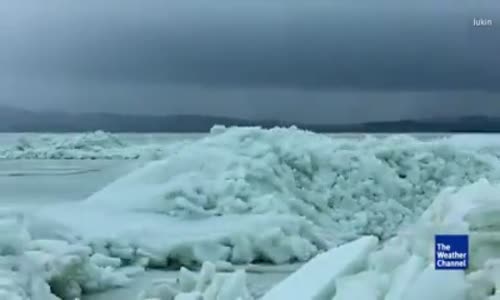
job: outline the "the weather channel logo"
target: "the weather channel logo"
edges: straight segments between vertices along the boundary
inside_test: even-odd
[[[468,235],[435,235],[435,269],[440,270],[463,270],[467,269],[468,265],[469,257],[469,250]]]

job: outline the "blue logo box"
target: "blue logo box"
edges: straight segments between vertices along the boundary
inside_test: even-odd
[[[435,235],[435,270],[464,270],[468,268],[469,260],[469,240],[468,235]]]

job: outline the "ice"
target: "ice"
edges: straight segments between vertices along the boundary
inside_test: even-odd
[[[388,290],[389,290],[385,296],[384,300],[398,300],[403,299],[405,293],[409,287],[420,273],[426,267],[425,260],[421,257],[413,255],[408,260],[406,263],[398,267],[393,274],[393,278],[392,283]]]
[[[242,270],[237,270],[233,275],[226,279],[226,280],[220,289],[217,295],[218,299],[228,299],[226,300],[235,299],[239,299],[243,300],[252,298],[246,286],[246,273]]]
[[[404,294],[402,299],[411,300],[418,300],[422,299],[435,300],[466,300],[466,294],[467,286],[464,272],[460,271],[450,271],[444,272],[440,270],[435,270],[433,265],[429,265],[416,279],[415,281]]]
[[[117,268],[121,266],[121,260],[118,258],[110,257],[106,255],[99,253],[94,253],[90,258],[90,262],[91,262],[100,267],[110,267]]]
[[[327,248],[327,244],[313,225],[302,217],[271,214],[263,215],[230,215],[208,218],[186,220],[164,215],[144,212],[116,212],[98,208],[90,208],[86,205],[70,205],[51,206],[37,211],[38,218],[47,218],[56,215],[59,222],[71,231],[79,235],[95,252],[104,255],[96,260],[101,260],[110,257],[137,262],[145,258],[148,266],[161,267],[171,267],[177,265],[187,266],[200,265],[205,261],[220,262],[229,262],[239,264],[258,261],[277,264],[296,261],[305,261]]]
[[[372,300],[378,300],[386,293],[386,286],[388,281],[387,276],[373,271],[367,271],[352,275],[338,278],[335,283],[336,290],[335,295],[332,300],[351,300],[355,299]]]
[[[493,184],[485,180],[456,189],[448,189],[439,194],[415,224],[402,228],[395,237],[383,243],[382,248],[363,254],[365,262],[358,268],[352,269],[346,274],[338,276],[330,264],[337,262],[339,257],[320,254],[271,290],[263,299],[290,299],[295,296],[301,299],[339,300],[348,299],[374,299],[395,300],[404,299],[469,300],[492,299],[499,296],[495,292],[500,288],[500,212],[497,208],[500,201],[500,184]],[[444,233],[462,233],[470,235],[470,266],[467,274],[463,271],[443,271],[434,269],[434,235]],[[308,266],[324,256],[320,265],[329,271],[328,276],[336,277],[334,281],[324,282],[315,270],[307,270]],[[304,293],[310,289],[315,290],[319,285],[328,292],[318,296]],[[353,242],[329,251],[327,255],[352,244]],[[351,249],[348,254],[355,256],[355,250]]]
[[[261,300],[285,300],[292,299],[315,300],[324,299],[335,292],[335,280],[341,276],[355,273],[365,267],[366,261],[368,254],[374,250],[378,244],[378,239],[372,236],[367,236],[333,249],[317,256],[311,260],[301,268],[269,291]]]
[[[101,131],[96,131],[79,134],[49,135],[29,137],[21,137],[15,145],[0,148],[0,159],[137,159],[141,157],[155,158],[163,156],[164,154],[159,145],[135,146],[129,145],[112,134]]]
[[[153,282],[151,286],[139,294],[139,300],[155,299],[166,300],[254,300],[247,287],[246,282],[246,274],[244,270],[239,270],[232,273],[217,273],[215,265],[209,262],[205,262],[202,266],[199,275],[182,268],[176,282],[162,281]]]
[[[180,271],[179,283],[163,282],[147,290],[167,299],[218,299],[217,295],[232,300],[256,296],[246,292],[245,276],[235,265],[257,263],[281,264],[310,261],[267,294],[263,299],[313,299],[317,300],[362,299],[408,300],[427,288],[429,292],[440,285],[456,285],[460,290],[442,289],[442,297],[492,296],[492,287],[498,287],[500,280],[496,259],[500,258],[500,209],[499,162],[493,152],[461,147],[446,140],[424,142],[403,136],[346,141],[296,129],[220,128],[205,138],[173,147],[165,146],[153,151],[156,160],[121,178],[80,203],[47,206],[23,215],[0,215],[0,297],[27,299],[36,295],[41,300],[78,296],[85,293],[126,285],[136,273],[147,267],[178,270],[182,267],[196,269],[202,266],[200,273]],[[149,150],[121,144],[102,132],[94,144],[92,133],[83,137],[67,136],[68,141],[44,139],[40,142],[24,141],[13,157],[62,159],[106,158],[146,157]],[[437,272],[424,268],[433,260],[433,238],[436,233],[468,233],[471,238],[471,274],[454,273],[436,281]],[[384,244],[376,250],[378,239]],[[222,275],[223,270],[237,271]]]
[[[433,272],[431,266],[422,274],[413,288],[416,300],[417,294],[422,297],[422,293],[417,291],[426,288],[426,292],[440,295],[438,289],[441,289],[444,299],[465,299],[462,293],[476,295],[468,299],[482,299],[477,297],[478,293],[492,293],[488,290],[489,282],[494,282],[500,278],[494,270],[496,269],[494,262],[499,256],[500,246],[499,240],[494,238],[499,235],[500,215],[497,208],[500,203],[500,186],[497,182],[493,184],[485,180],[481,180],[475,183],[453,190],[446,191],[439,195],[434,202],[410,231],[414,233],[403,237],[417,243],[410,243],[413,253],[418,253],[431,264],[433,257],[433,235],[445,233],[461,233],[469,235],[469,272],[474,272],[469,276],[465,278],[463,272]],[[455,289],[448,290],[439,286],[455,284]],[[426,254],[425,248],[429,249]]]
[[[267,130],[256,128],[218,128],[211,135],[183,146],[182,150],[167,156],[123,177],[87,199],[87,205],[98,205],[116,210],[153,212],[185,218],[197,218],[231,214],[245,214],[274,213],[304,216],[312,222],[330,232],[332,240],[341,243],[352,240],[362,235],[376,235],[383,239],[393,236],[401,225],[413,223],[431,203],[434,197],[446,186],[462,186],[482,178],[499,178],[498,160],[488,155],[447,145],[445,141],[423,142],[404,136],[381,139],[370,138],[359,141],[338,140],[330,137],[292,128],[278,128]]]
[[[0,282],[0,299],[13,299],[54,300],[60,297],[64,299],[81,297],[82,292],[91,292],[126,285],[130,280],[129,275],[120,272],[119,266],[109,266],[103,267],[98,265],[89,258],[93,250],[75,236],[66,240],[37,239],[36,235],[40,235],[40,230],[34,235],[30,232],[28,224],[42,224],[42,220],[29,220],[29,216],[20,216],[16,214],[3,214],[0,218]],[[53,224],[42,228],[54,228]]]

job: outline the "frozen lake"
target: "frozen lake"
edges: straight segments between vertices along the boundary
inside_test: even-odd
[[[48,203],[76,201],[84,199],[110,182],[135,168],[139,162],[112,160],[87,161],[39,160],[0,160],[0,204],[5,205],[17,205],[21,206],[28,205],[43,205]]]
[[[143,165],[146,161],[117,159],[109,160],[100,159],[94,160],[0,160],[0,208],[14,208],[22,210],[35,210],[56,204],[74,203],[85,199],[117,179]],[[174,271],[151,270],[137,277],[133,284],[125,288],[112,290],[99,294],[87,295],[83,299],[94,300],[135,299],[140,290],[154,279],[161,278],[174,278],[178,273]],[[132,146],[139,145],[167,145],[184,140],[196,140],[206,135],[202,134],[118,134],[117,136],[123,141]],[[272,272],[263,274],[252,273],[248,274],[248,284],[250,289],[256,293],[262,293],[287,276],[286,272]],[[456,138],[456,145],[463,146],[477,144],[500,144],[496,141],[499,135],[463,135]],[[20,137],[33,136],[38,136],[38,134],[0,134],[0,146],[12,145],[16,143]],[[415,137],[422,140],[432,139],[447,136],[443,134],[416,134]],[[332,135],[332,136],[350,139],[357,139],[364,135],[346,134]]]

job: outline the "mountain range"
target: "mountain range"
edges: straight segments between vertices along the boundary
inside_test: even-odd
[[[273,120],[251,120],[234,118],[199,115],[167,115],[163,116],[143,115],[126,115],[107,113],[76,113],[54,112],[38,112],[8,107],[0,107],[0,132],[76,132],[102,130],[113,132],[208,132],[213,125],[238,126],[260,126],[266,128],[278,126],[295,126],[317,132],[333,132],[372,133],[376,132],[391,133],[420,132],[470,132],[495,133],[500,132],[500,118],[495,118],[483,116],[468,116],[453,118],[433,118],[413,120],[386,121],[344,124],[327,123],[323,124],[315,124],[288,122]]]

